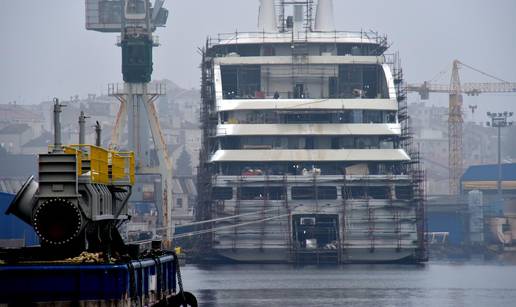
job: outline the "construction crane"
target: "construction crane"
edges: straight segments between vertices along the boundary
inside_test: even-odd
[[[449,140],[449,156],[448,165],[450,172],[449,177],[450,195],[459,195],[459,186],[460,178],[463,172],[463,109],[463,94],[470,96],[477,96],[483,93],[512,93],[516,92],[516,82],[508,82],[463,63],[454,59],[452,69],[450,85],[440,84],[433,84],[429,80],[419,85],[409,84],[407,87],[407,92],[418,92],[422,100],[428,100],[431,93],[445,93],[449,94],[448,134]],[[498,81],[493,83],[467,83],[461,84],[459,71],[463,66]]]
[[[86,0],[86,29],[104,33],[120,33],[117,44],[122,50],[122,72],[124,83],[120,85],[114,84],[109,85],[108,90],[109,95],[119,100],[120,106],[114,125],[112,136],[111,147],[116,148],[123,146],[135,153],[136,181],[134,191],[140,191],[134,193],[129,201],[133,203],[150,202],[144,196],[143,189],[150,186],[154,193],[154,201],[158,215],[158,222],[166,231],[164,235],[165,242],[170,242],[173,236],[174,227],[172,221],[172,167],[154,103],[159,96],[167,94],[165,88],[160,84],[151,84],[153,68],[153,48],[159,46],[158,38],[153,35],[157,28],[165,26],[168,18],[168,10],[163,7],[165,0],[154,0],[154,4],[149,0],[114,0],[110,1],[94,0]],[[154,151],[157,157],[157,165],[151,158],[151,138],[154,144]],[[127,145],[121,143],[122,133],[127,125]]]

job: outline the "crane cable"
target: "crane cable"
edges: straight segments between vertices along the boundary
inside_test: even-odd
[[[486,76],[494,79],[501,82],[506,83],[510,83],[510,82],[497,77],[482,71],[478,69],[466,64],[459,61],[459,64],[479,73]]]

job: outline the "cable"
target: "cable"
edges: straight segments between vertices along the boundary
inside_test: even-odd
[[[481,74],[494,79],[501,82],[506,83],[511,83],[507,81],[499,78],[490,74],[484,72],[471,66],[461,62],[459,62],[460,64],[461,65],[466,67]]]
[[[450,70],[450,68],[448,64],[441,70],[441,71],[436,74],[433,78],[429,80],[430,83],[437,80],[439,78],[443,76],[444,74],[449,72]]]
[[[243,214],[227,217],[215,219],[196,222],[173,226],[175,227],[174,228],[178,228],[192,226],[221,221],[234,219],[237,218],[245,216],[250,216],[267,212],[271,212],[279,209],[270,209],[268,210],[262,210],[250,213]],[[174,227],[171,226],[167,227],[163,227],[157,228],[154,230],[164,230],[172,228]]]

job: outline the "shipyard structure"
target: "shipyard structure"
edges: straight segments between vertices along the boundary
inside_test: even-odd
[[[261,0],[258,32],[222,34],[207,40],[202,59],[202,146],[198,176],[199,201],[196,210],[196,220],[207,221],[200,243],[209,259],[240,262],[321,262],[352,263],[421,262],[427,259],[425,243],[424,173],[419,164],[419,155],[412,145],[407,124],[406,101],[402,72],[396,57],[386,54],[388,43],[386,37],[375,33],[335,31],[332,0],[283,1]]]

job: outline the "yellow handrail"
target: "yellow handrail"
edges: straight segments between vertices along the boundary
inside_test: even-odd
[[[112,184],[134,184],[135,169],[134,162],[134,152],[122,152],[110,151],[112,168],[111,171],[111,178]]]
[[[85,144],[73,144],[63,146],[65,154],[75,154],[77,158],[77,176],[86,175],[88,171],[83,172],[82,165],[89,162],[89,175],[92,183],[122,185],[133,185],[135,181],[135,158],[133,152],[125,152],[111,151],[104,148]],[[53,145],[49,145],[49,152],[53,150]],[[108,170],[111,165],[111,172]]]

